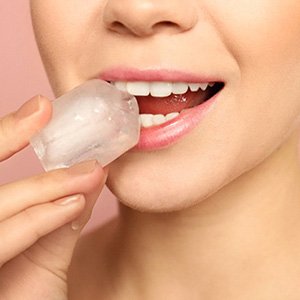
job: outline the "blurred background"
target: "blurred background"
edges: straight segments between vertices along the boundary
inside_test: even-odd
[[[29,1],[20,0],[10,1],[2,1],[0,5],[0,109],[0,117],[5,115],[21,106],[25,101],[37,94],[42,94],[53,100],[53,96],[45,74],[35,42],[31,24],[29,5]],[[28,147],[8,160],[0,164],[0,185],[16,180],[44,172],[39,162],[32,149]],[[92,218],[83,233],[87,232],[102,224],[112,217],[117,213],[117,203],[114,197],[105,186],[93,212]]]

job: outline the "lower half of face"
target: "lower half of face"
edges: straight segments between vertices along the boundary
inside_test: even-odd
[[[123,204],[142,211],[173,211],[196,205],[232,182],[247,171],[253,169],[283,143],[289,133],[296,128],[300,110],[300,75],[300,6],[298,0],[280,1],[268,0],[244,1],[231,7],[220,0],[210,1],[170,1],[166,10],[165,4],[154,1],[151,9],[142,9],[143,1],[123,1],[125,5],[120,5],[119,1],[92,1],[83,5],[81,1],[72,2],[57,0],[50,1],[32,0],[33,21],[40,51],[54,91],[58,95],[87,80],[98,76],[102,71],[120,66],[132,67],[144,70],[151,69],[168,69],[200,74],[222,75],[225,85],[219,93],[216,102],[196,127],[169,146],[149,151],[129,151],[111,164],[107,185]],[[183,5],[194,5],[185,19]],[[195,18],[195,22],[188,27],[187,20]],[[139,22],[140,17],[150,22]],[[128,13],[129,6],[133,14]],[[167,19],[169,23],[160,21]]]

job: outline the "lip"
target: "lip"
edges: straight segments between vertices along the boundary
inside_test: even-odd
[[[224,78],[221,78],[217,76],[208,74],[198,74],[187,72],[181,70],[169,69],[145,69],[143,70],[135,68],[123,67],[116,67],[104,71],[99,74],[99,79],[107,81],[154,81],[175,82],[198,83],[221,82],[225,82]]]
[[[128,152],[147,151],[152,151],[166,148],[174,144],[196,127],[197,127],[211,109],[215,106],[215,105],[224,87],[208,100],[199,105],[184,111],[180,113],[180,115],[173,119],[160,125],[147,128],[141,128],[139,141],[137,145]],[[191,73],[179,70],[155,69],[149,69],[143,70],[135,68],[121,67],[116,67],[104,71],[100,73],[99,78],[106,81],[152,81],[175,82],[198,83],[223,82],[225,87],[226,83],[224,79],[217,76],[206,74],[199,74]]]
[[[167,122],[160,125],[147,128],[141,128],[139,141],[137,145],[129,151],[131,152],[144,151],[150,151],[163,149],[168,147],[172,145],[178,141],[183,137],[189,133],[193,129],[199,125],[204,118],[211,110],[215,105],[223,89],[216,94],[211,98],[199,105],[181,112],[177,117]]]

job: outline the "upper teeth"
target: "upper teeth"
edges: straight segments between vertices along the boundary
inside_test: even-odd
[[[189,89],[194,92],[198,91],[200,89],[204,91],[210,86],[214,86],[214,83],[197,83],[165,82],[145,82],[141,81],[133,82],[115,81],[117,82],[111,82],[111,84],[115,85],[119,90],[127,92],[135,96],[147,96],[150,94],[154,97],[166,97],[172,94],[185,94]]]

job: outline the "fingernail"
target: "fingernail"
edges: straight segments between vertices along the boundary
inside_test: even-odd
[[[74,196],[67,197],[54,201],[54,203],[62,206],[71,205],[78,202],[82,199],[82,195],[72,195]]]
[[[16,113],[16,117],[20,120],[26,119],[27,118],[31,116],[40,110],[40,97],[39,95],[34,97],[24,104],[18,109]]]
[[[72,175],[79,175],[91,173],[96,169],[99,164],[98,164],[97,160],[93,160],[91,161],[83,162],[75,165],[69,168],[67,172]]]

